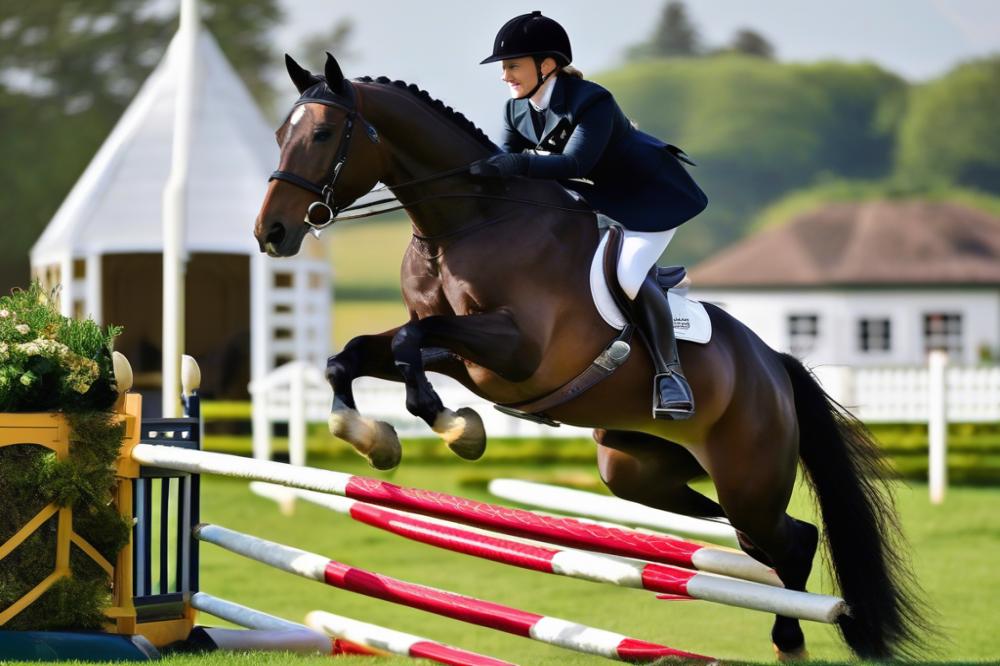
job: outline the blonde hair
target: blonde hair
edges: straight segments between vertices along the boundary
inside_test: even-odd
[[[583,73],[578,69],[570,65],[568,65],[560,69],[560,73],[574,78],[583,79],[584,77]]]

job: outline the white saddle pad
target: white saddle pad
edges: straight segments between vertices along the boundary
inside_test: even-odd
[[[676,339],[705,344],[710,340],[712,331],[711,321],[702,303],[686,297],[687,289],[685,280],[680,287],[668,290],[668,297],[673,319],[675,335]],[[628,321],[616,304],[608,287],[604,274],[603,259],[608,237],[605,233],[593,258],[590,273],[590,285],[595,305],[602,318],[611,326],[617,330],[622,330]]]

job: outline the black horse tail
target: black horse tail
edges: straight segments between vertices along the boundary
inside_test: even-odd
[[[866,659],[885,659],[897,656],[927,656],[922,651],[930,632],[926,616],[926,606],[905,555],[905,545],[891,491],[887,483],[891,470],[871,434],[864,425],[824,392],[812,374],[793,355],[779,354],[792,383],[800,433],[800,455],[807,477],[817,499],[825,528],[825,542],[839,588],[851,611],[838,622],[844,640],[857,655]]]

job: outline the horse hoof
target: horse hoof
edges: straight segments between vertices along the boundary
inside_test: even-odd
[[[485,429],[481,418],[472,408],[464,407],[455,412],[446,409],[439,413],[432,428],[447,444],[450,449],[460,457],[466,460],[477,460],[484,454],[486,446],[486,438]]]
[[[776,644],[772,644],[777,660],[782,663],[789,662],[807,661],[809,658],[809,654],[804,643],[797,648],[789,650],[783,650]]]
[[[393,427],[387,423],[362,417],[352,408],[332,411],[327,422],[331,434],[348,442],[362,455],[367,458],[373,468],[383,471],[392,469],[400,464],[402,453],[401,444]]]

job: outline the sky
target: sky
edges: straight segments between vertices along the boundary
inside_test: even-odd
[[[658,18],[665,0],[548,0],[493,2],[482,0],[366,0],[357,3],[338,0],[280,0],[287,20],[273,31],[277,50],[288,52],[308,69],[321,70],[325,57],[323,53],[304,53],[303,44],[309,36],[329,30],[338,20],[349,18],[354,24],[348,56],[340,61],[346,76],[383,75],[417,84],[470,118],[496,139],[507,88],[499,81],[499,64],[477,65],[490,52],[496,31],[510,17],[537,9],[562,23],[573,42],[574,64],[588,76],[620,65],[626,48],[648,37]],[[752,28],[769,39],[781,61],[813,61],[817,60],[872,61],[916,83],[938,76],[964,60],[1000,52],[1000,0],[686,0],[687,11],[707,45],[722,45],[740,28]],[[289,82],[288,103],[294,101],[294,91]]]

